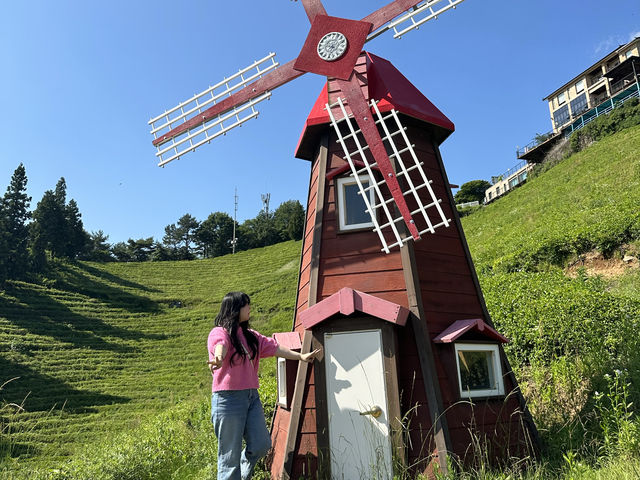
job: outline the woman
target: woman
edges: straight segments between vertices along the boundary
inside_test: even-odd
[[[212,393],[212,420],[218,441],[218,480],[250,479],[256,462],[267,453],[271,446],[271,442],[258,392],[258,375],[259,359],[275,355],[287,359],[311,362],[318,354],[319,350],[304,354],[298,353],[280,345],[272,338],[266,337],[249,328],[250,310],[250,299],[244,292],[230,292],[223,298],[220,310],[215,320],[216,327],[211,330],[208,338],[209,364],[213,376]],[[246,443],[246,449],[242,450],[243,437]]]

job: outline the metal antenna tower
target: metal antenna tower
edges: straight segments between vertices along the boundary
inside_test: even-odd
[[[233,226],[232,247],[232,254],[235,254],[236,247],[237,241],[236,234],[236,230],[238,203],[237,187],[235,188],[234,199],[234,211]]]
[[[269,212],[270,194],[271,193],[261,194],[262,201],[264,205],[264,209],[267,216],[268,216]]]

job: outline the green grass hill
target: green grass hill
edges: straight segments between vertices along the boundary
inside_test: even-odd
[[[229,290],[244,290],[252,297],[252,324],[262,332],[290,331],[298,270],[300,242],[287,242],[263,249],[257,249],[211,260],[174,262],[122,263],[58,263],[42,284],[16,282],[0,295],[0,370],[5,384],[0,392],[4,404],[0,455],[21,457],[21,463],[54,466],[86,443],[135,427],[151,415],[210,389],[210,375],[206,366],[206,339],[222,298]],[[18,414],[7,403],[20,404],[25,411]]]
[[[62,479],[215,479],[215,444],[208,416],[209,375],[206,366],[206,338],[222,296],[229,290],[244,290],[251,296],[253,325],[265,334],[291,329],[301,242],[289,242],[211,260],[146,263],[58,263],[37,283],[13,282],[0,295],[0,374],[0,418],[0,475],[9,478]],[[464,478],[635,478],[631,472],[640,472],[640,426],[634,405],[640,405],[640,275],[635,267],[640,253],[640,127],[633,127],[601,140],[536,177],[503,198],[462,220],[490,313],[499,330],[512,340],[506,349],[543,438],[542,457],[526,475],[513,466],[494,476],[482,476],[477,469]],[[596,250],[613,262],[628,254],[637,258],[623,274],[607,279],[578,268],[568,275],[567,265]],[[263,362],[261,392],[269,415],[275,399],[274,362]]]

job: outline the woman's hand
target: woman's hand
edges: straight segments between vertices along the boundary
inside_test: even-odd
[[[206,363],[208,364],[212,374],[213,372],[221,367],[225,356],[227,352],[225,347],[220,343],[215,346],[213,354],[213,359]]]
[[[304,354],[300,354],[300,361],[309,362],[313,361],[320,354],[321,350],[320,348],[317,349],[311,352]]]
[[[215,356],[213,360],[207,362],[212,373],[216,370],[220,368],[222,365],[223,360],[222,356]]]

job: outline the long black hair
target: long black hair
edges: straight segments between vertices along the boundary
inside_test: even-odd
[[[251,360],[257,356],[259,347],[259,342],[255,335],[249,329],[249,322],[239,322],[240,309],[249,304],[250,304],[250,298],[246,293],[240,292],[230,292],[223,298],[219,312],[215,319],[215,325],[224,328],[229,335],[235,351],[230,360],[231,365],[235,364],[234,357],[239,356],[241,361],[246,359],[247,353],[241,343],[237,333],[238,326],[242,329],[245,338],[247,342]]]

